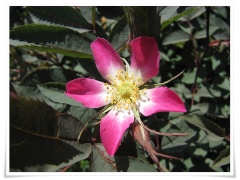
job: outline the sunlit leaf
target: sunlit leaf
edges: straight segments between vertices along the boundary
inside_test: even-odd
[[[70,29],[58,26],[49,25],[31,24],[22,26],[18,26],[10,31],[10,45],[27,48],[45,51],[50,52],[55,52],[69,56],[84,58],[92,58],[92,53],[90,47],[91,42],[97,38],[91,33],[86,33],[80,34]]]
[[[205,7],[201,6],[203,7],[198,7],[196,11],[192,11],[191,13],[188,13],[180,18],[179,20],[184,21],[189,21],[199,16],[205,12],[206,11]],[[190,7],[188,7],[187,10],[192,8]]]
[[[48,98],[55,102],[59,103],[63,103],[75,106],[82,106],[81,103],[77,102],[65,95],[66,89],[66,85],[67,84],[63,83],[51,82],[53,83],[39,84],[37,86],[43,95],[44,95]]]
[[[191,128],[188,125],[188,124],[183,121],[182,122],[182,118],[177,118],[173,120],[172,119],[171,124],[173,123],[174,124],[172,127],[170,126],[167,132],[179,132],[186,133],[189,135],[183,136],[174,136],[170,137],[164,136],[162,139],[161,146],[161,150],[165,153],[177,154],[180,152],[181,152],[188,147],[188,144],[185,142],[193,138],[196,136],[196,132]],[[176,121],[177,123],[174,122]]]
[[[220,40],[229,40],[230,38],[230,25],[226,23],[227,22],[222,19],[222,18],[215,16],[211,16],[210,19],[210,25],[219,27],[219,30],[214,33],[213,36],[215,39]]]
[[[195,32],[194,37],[194,38],[199,39],[206,38],[206,29],[204,28],[205,29]],[[209,29],[209,36],[210,36],[220,28],[216,26],[210,26]]]
[[[228,148],[224,149],[223,151],[221,151],[220,155],[216,158],[214,162],[213,167],[219,167],[230,163],[230,148]]]
[[[176,30],[178,31],[175,31],[167,35],[163,40],[163,45],[176,44],[174,43],[184,42],[188,41],[190,39],[190,35],[181,30]]]
[[[172,17],[170,16],[169,18],[169,16],[162,18],[161,19],[162,23],[161,21],[161,30],[165,29],[168,25],[175,21],[176,21],[182,17],[191,13],[197,10],[199,7],[193,7],[187,10]],[[175,8],[177,10],[178,7],[173,8],[171,9],[174,13],[175,11],[174,12]]]
[[[164,21],[166,21],[170,19],[172,17],[179,7],[180,6],[168,6],[164,8],[159,12],[159,16],[161,16],[161,23]]]
[[[199,115],[187,115],[189,116],[184,116],[184,119],[188,122],[198,127],[207,132],[210,138],[212,138],[212,140],[219,140],[223,139],[226,135],[223,129],[218,125],[212,121],[206,118]]]

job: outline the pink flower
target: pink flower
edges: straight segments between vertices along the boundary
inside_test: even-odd
[[[84,106],[91,108],[98,108],[107,105],[112,105],[110,110],[106,116],[101,119],[100,126],[100,134],[102,143],[109,155],[113,156],[118,148],[125,131],[134,121],[134,116],[139,112],[146,116],[152,115],[157,112],[166,112],[170,111],[175,112],[187,112],[182,101],[176,93],[166,87],[158,87],[151,89],[140,88],[141,86],[153,77],[157,75],[159,71],[159,66],[160,56],[155,39],[151,37],[139,37],[130,42],[131,50],[131,66],[125,60],[125,67],[123,61],[118,54],[106,40],[102,38],[97,38],[91,45],[91,47],[98,71],[99,71],[103,78],[107,80],[107,83],[100,82],[93,79],[85,78],[78,78],[67,83],[66,88],[67,90],[66,95],[81,103]]]

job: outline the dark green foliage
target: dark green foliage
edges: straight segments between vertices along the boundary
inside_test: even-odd
[[[99,132],[99,122],[105,114],[98,114],[102,109],[92,109],[84,107],[79,103],[65,96],[66,83],[76,78],[86,77],[98,80],[105,81],[98,72],[92,56],[90,45],[97,37],[102,37],[108,40],[121,56],[129,60],[130,54],[129,44],[132,39],[141,36],[154,36],[157,41],[161,57],[159,74],[150,81],[150,83],[158,83],[167,81],[184,70],[183,74],[166,85],[177,93],[184,102],[187,109],[187,113],[157,113],[148,117],[140,116],[145,125],[151,129],[166,133],[187,133],[187,136],[158,136],[151,134],[150,138],[152,146],[162,153],[180,158],[180,161],[159,156],[157,158],[162,170],[177,172],[230,172],[231,147],[230,140],[230,74],[230,7],[183,7],[179,6],[137,7],[89,7],[42,6],[32,7],[10,7],[10,121],[9,125],[10,133],[10,171],[26,171],[30,172],[41,171],[65,171],[72,172],[76,171],[111,172],[155,172],[159,171],[158,165],[141,145],[133,139],[131,128],[126,132],[114,157],[109,157],[102,144]]]

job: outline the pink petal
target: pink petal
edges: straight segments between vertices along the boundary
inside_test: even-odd
[[[79,78],[71,81],[66,84],[66,95],[81,103],[83,104],[81,105],[91,108],[97,108],[105,105],[109,103],[105,101],[105,97],[107,96],[107,90],[103,83],[95,80],[94,79],[84,78]]]
[[[129,111],[120,111],[112,110],[101,120],[100,125],[100,134],[103,146],[104,146],[107,152],[110,156],[113,156],[117,150],[120,144],[122,138],[126,130],[134,120],[134,117],[133,112]]]
[[[93,42],[92,41],[91,46],[97,69],[103,77],[104,78],[110,82],[110,78],[108,77],[109,75],[114,78],[116,74],[117,70],[124,70],[124,66],[123,62],[118,54],[114,49],[109,43],[109,42],[102,38],[98,38]]]
[[[159,88],[155,88],[146,90],[146,94],[141,96],[141,100],[138,101],[139,105],[139,110],[144,116],[148,116],[153,114],[157,112],[186,112],[186,108],[185,108],[184,104],[180,98],[175,92],[171,90],[166,87],[157,87]]]
[[[146,82],[158,74],[159,70],[160,55],[157,44],[154,38],[152,37],[143,37],[143,36],[133,40],[130,44],[132,49],[131,50],[131,72],[136,76],[140,78],[145,82]]]

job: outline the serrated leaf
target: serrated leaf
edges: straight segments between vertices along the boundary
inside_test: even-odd
[[[73,99],[66,96],[64,92],[66,92],[66,85],[65,83],[51,82],[53,83],[39,84],[37,86],[43,95],[44,95],[51,100],[58,103],[63,103],[75,106],[80,106],[82,107],[81,103],[78,102],[73,100]]]
[[[102,144],[97,144],[95,143],[94,147],[93,145],[92,164],[92,168],[94,172],[114,172],[118,171],[133,172],[156,172],[156,170],[154,167],[154,166],[147,162],[137,158],[124,156],[114,156],[114,158],[109,156],[105,150]]]
[[[195,11],[200,7],[193,7],[189,9],[170,18],[161,19],[162,23],[161,21],[161,31],[164,29],[173,22],[176,21],[182,17]]]
[[[95,19],[94,18],[95,15],[93,14],[97,12],[95,12],[95,7],[93,6],[78,6],[77,8],[79,9],[81,14],[88,22],[88,23],[92,24]]]
[[[156,168],[154,166],[147,162],[141,159],[133,157],[121,156],[115,156],[116,163],[119,171],[130,172],[157,172]]]
[[[10,106],[10,127],[11,125],[10,134],[10,168],[14,171],[55,171],[61,168],[72,164],[88,157],[91,151],[91,144],[87,143],[81,144],[84,142],[90,142],[90,137],[87,131],[84,132],[80,142],[77,142],[78,135],[83,127],[82,123],[78,120],[70,115],[57,113],[57,112],[45,103],[38,100],[27,99],[20,97],[11,97]]]
[[[68,114],[69,114],[75,117],[81,121],[84,125],[93,117],[97,114],[97,111],[94,109],[81,106],[71,106],[68,112]]]
[[[126,18],[124,15],[122,18],[120,18],[114,26],[109,35],[109,36],[108,40],[113,47],[117,50],[121,50],[120,49],[127,41],[129,37],[129,31],[130,31],[127,23]]]
[[[41,100],[45,98],[45,96],[44,95],[40,93],[39,89],[35,86],[30,86],[20,85],[16,83],[12,83],[12,84],[14,88],[14,89],[18,95],[29,97],[33,98],[34,99],[41,99]]]
[[[17,172],[53,172],[58,170],[61,168],[71,165],[88,157],[91,152],[91,144],[89,143],[79,144],[78,142],[70,141],[63,141],[44,138],[37,136],[32,136],[27,133],[25,133],[14,128],[10,127],[10,157],[9,161],[10,165],[10,172]]]
[[[69,70],[67,70],[60,68],[39,68],[41,69],[36,69],[25,76],[20,83],[13,83],[13,85],[17,93],[24,96],[29,97],[36,99],[42,99],[46,100],[47,99],[46,96],[41,93],[37,86],[37,84],[42,84],[50,82],[55,82],[66,83],[71,80],[77,78],[76,74]]]
[[[81,33],[86,32],[92,29],[92,27],[82,15],[81,13],[74,8],[69,6],[28,6],[27,9],[34,23],[39,24],[51,25],[55,25],[68,28],[78,32]]]
[[[199,115],[188,115],[183,117],[186,121],[198,127],[207,132],[210,137],[211,138],[216,140],[220,140],[226,136],[225,132],[224,131],[220,126],[206,118]]]
[[[82,128],[83,128],[83,124],[79,120],[72,116],[67,114],[63,114],[56,111],[50,106],[43,102],[39,100],[35,100],[27,98],[20,97],[16,97],[18,98],[11,97],[10,105],[11,119],[10,125],[18,129],[28,133],[48,138],[59,138],[65,140],[78,140],[78,135]]]
[[[68,56],[84,58],[92,58],[92,53],[90,47],[91,42],[97,38],[91,33],[84,33],[80,34],[70,29],[58,26],[49,25],[31,24],[20,26],[15,27],[14,29],[10,31],[10,45],[14,46],[27,48],[44,51],[51,52],[59,53]]]
[[[99,144],[95,143],[93,147],[92,156],[92,171],[95,172],[117,172],[116,164],[115,163],[114,158],[110,157],[105,150],[102,144]]]
[[[66,83],[71,80],[77,78],[76,74],[74,72],[60,68],[38,68],[40,69],[35,69],[35,70],[29,73],[24,77],[20,83],[20,85],[24,85],[28,86],[50,82],[55,82]]]
[[[178,31],[175,31],[167,35],[164,39],[162,44],[165,45],[173,44],[181,42],[185,42],[189,40],[190,39],[190,35],[181,30],[176,30]]]
[[[228,148],[224,149],[223,151],[221,151],[220,155],[216,158],[213,164],[213,168],[219,167],[230,163],[230,148]]]

